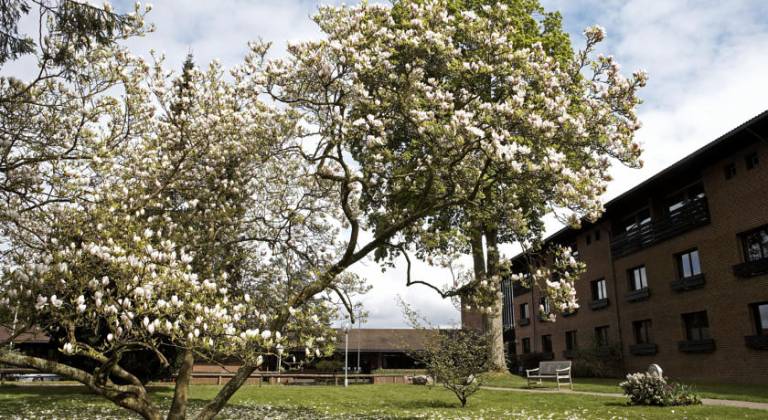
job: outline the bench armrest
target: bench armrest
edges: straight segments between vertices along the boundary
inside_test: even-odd
[[[560,369],[556,369],[557,372],[563,372],[570,371],[571,369],[571,367],[565,367],[567,368]]]
[[[534,372],[536,372],[540,370],[540,368],[537,368],[533,369],[526,369],[526,373],[528,374]]]

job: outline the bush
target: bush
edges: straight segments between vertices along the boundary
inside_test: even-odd
[[[619,384],[629,398],[631,404],[636,405],[670,406],[700,404],[701,402],[697,394],[688,386],[681,384],[670,384],[664,377],[647,373],[628,374],[625,381]]]
[[[606,345],[601,345],[594,343],[590,346],[576,349],[572,351],[573,371],[574,376],[583,377],[605,377],[610,378],[619,376],[623,373],[622,364],[622,353],[621,348],[618,344]]]
[[[315,367],[318,372],[335,372],[343,370],[344,362],[339,360],[331,360],[325,359],[318,361],[315,365]]]
[[[460,329],[456,330],[428,330],[429,336],[424,349],[413,356],[425,364],[429,373],[435,381],[454,393],[464,408],[470,396],[480,389],[483,378],[481,374],[487,372],[490,365],[488,356],[490,343],[490,335],[469,329]]]

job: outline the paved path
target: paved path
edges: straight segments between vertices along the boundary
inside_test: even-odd
[[[572,391],[566,388],[559,391],[555,388],[538,389],[516,388],[506,388],[502,387],[482,386],[483,389],[498,391],[506,391],[530,393],[557,393],[583,395],[616,398],[625,398],[624,394],[614,393],[605,393],[581,391]],[[724,406],[753,409],[768,410],[768,403],[764,403],[744,401],[720,399],[702,398],[703,405]]]

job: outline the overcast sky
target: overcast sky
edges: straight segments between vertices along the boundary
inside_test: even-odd
[[[565,26],[577,48],[583,45],[581,33],[586,26],[598,24],[606,28],[608,36],[600,51],[615,56],[627,74],[640,67],[649,71],[650,81],[641,94],[645,102],[639,109],[643,127],[637,135],[645,150],[643,170],[616,169],[605,200],[621,193],[746,120],[768,108],[768,0],[695,1],[673,0],[541,0],[546,9],[562,11]],[[132,51],[148,56],[149,48],[165,53],[169,65],[178,67],[188,52],[193,52],[198,66],[216,58],[228,67],[242,61],[248,40],[262,39],[273,42],[278,55],[287,42],[320,36],[310,17],[319,4],[342,3],[333,1],[285,0],[158,0],[148,20],[157,25],[157,30],[145,38],[131,42]],[[405,326],[395,300],[398,295],[428,315],[433,323],[446,325],[458,323],[459,315],[450,302],[443,301],[432,291],[422,286],[406,288],[403,268],[384,273],[371,261],[354,265],[353,270],[368,278],[374,289],[362,300],[370,314],[366,327],[400,327]],[[418,265],[413,272],[417,277],[438,282],[450,280],[446,272],[433,268]],[[126,1],[114,3],[119,10],[125,10]],[[507,247],[508,257],[514,249]]]

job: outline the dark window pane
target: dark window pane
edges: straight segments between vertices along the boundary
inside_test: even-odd
[[[541,337],[542,343],[542,351],[546,353],[551,353],[552,351],[552,346],[551,335],[544,335]]]
[[[745,160],[747,169],[750,170],[755,168],[759,166],[759,158],[756,152],[755,153],[751,153],[745,156]]]
[[[736,174],[736,167],[734,163],[729,163],[731,164],[726,165],[724,169],[725,173],[725,179],[729,179],[733,178]]]
[[[710,338],[708,320],[706,311],[684,314],[683,315],[683,319],[686,331],[687,340],[702,340]]]

